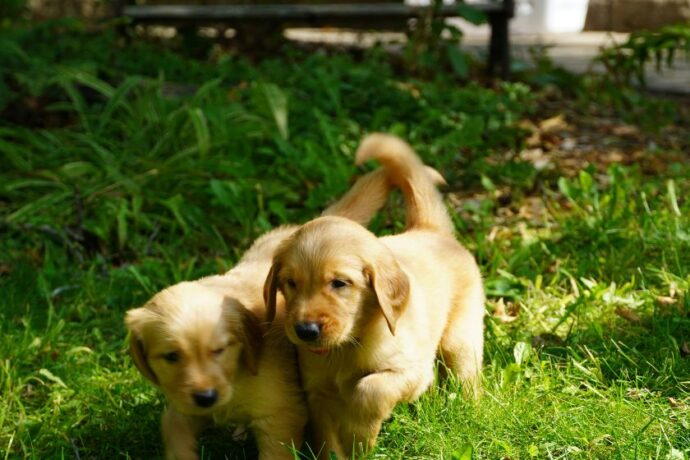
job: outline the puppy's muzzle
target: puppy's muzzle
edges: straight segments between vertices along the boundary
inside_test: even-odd
[[[209,389],[193,393],[193,398],[195,402],[199,407],[206,408],[210,407],[217,401],[218,397],[218,393],[216,389]]]
[[[321,324],[317,322],[301,322],[295,324],[294,328],[295,332],[299,339],[305,342],[313,342],[320,338],[321,330]]]

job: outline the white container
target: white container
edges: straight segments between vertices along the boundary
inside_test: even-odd
[[[517,0],[515,17],[510,24],[511,33],[528,34],[557,33],[569,33],[583,31],[589,0]]]

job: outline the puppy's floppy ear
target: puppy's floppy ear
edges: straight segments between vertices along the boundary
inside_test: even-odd
[[[281,263],[275,260],[269,272],[264,285],[263,295],[266,308],[266,319],[269,323],[274,320],[276,313],[276,308],[278,284],[278,277],[281,267]]]
[[[145,348],[143,338],[143,329],[148,322],[154,319],[154,314],[148,308],[143,307],[130,310],[126,313],[125,322],[130,332],[129,343],[129,352],[136,366],[143,376],[152,382],[157,385],[158,381],[157,377],[148,362],[148,357]]]
[[[375,293],[380,307],[391,333],[395,335],[397,320],[403,312],[408,302],[410,288],[409,279],[392,256],[388,255],[387,257],[379,257],[379,260],[373,264],[365,266],[364,273]]]
[[[236,314],[231,316],[231,326],[242,344],[242,358],[245,365],[250,372],[254,375],[258,375],[258,362],[261,351],[263,340],[263,332],[258,318],[241,304],[233,299],[226,298],[226,305],[230,304]]]

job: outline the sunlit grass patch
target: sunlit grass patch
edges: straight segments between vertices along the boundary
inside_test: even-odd
[[[663,458],[690,456],[690,378],[690,165],[672,144],[636,145],[648,162],[674,160],[655,174],[636,164],[578,164],[578,170],[540,169],[519,154],[526,142],[525,119],[539,117],[542,100],[554,92],[538,93],[523,83],[504,83],[493,89],[443,79],[422,82],[400,74],[381,56],[309,55],[295,51],[255,64],[232,58],[203,62],[137,42],[123,49],[110,34],[94,36],[83,48],[84,33],[66,24],[59,44],[44,45],[52,30],[47,24],[32,31],[0,30],[5,41],[22,45],[0,49],[0,56],[12,55],[0,72],[30,104],[34,124],[6,111],[0,121],[0,458],[149,458],[163,456],[158,424],[165,400],[137,372],[127,354],[123,313],[170,283],[228,270],[257,235],[280,224],[304,222],[346,190],[355,170],[351,157],[363,133],[381,129],[402,135],[449,180],[447,195],[459,238],[476,256],[484,275],[487,297],[485,391],[479,403],[466,400],[456,382],[441,382],[415,403],[398,407],[370,458]],[[219,427],[202,437],[202,458],[254,458],[253,441],[232,442],[230,430]],[[399,197],[376,218],[371,228],[381,234],[401,230],[404,219]],[[560,104],[598,108],[582,94]],[[26,110],[15,96],[0,103]],[[66,61],[57,58],[71,49],[82,49]]]

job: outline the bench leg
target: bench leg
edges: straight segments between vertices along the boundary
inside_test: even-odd
[[[122,16],[125,5],[125,0],[111,0],[110,5],[111,3],[111,7],[110,11],[113,18],[118,18]]]
[[[495,14],[489,16],[489,21],[491,28],[491,32],[488,61],[488,72],[490,76],[497,76],[506,79],[510,76],[510,59],[509,36],[508,29],[509,19],[508,15],[502,14]]]

